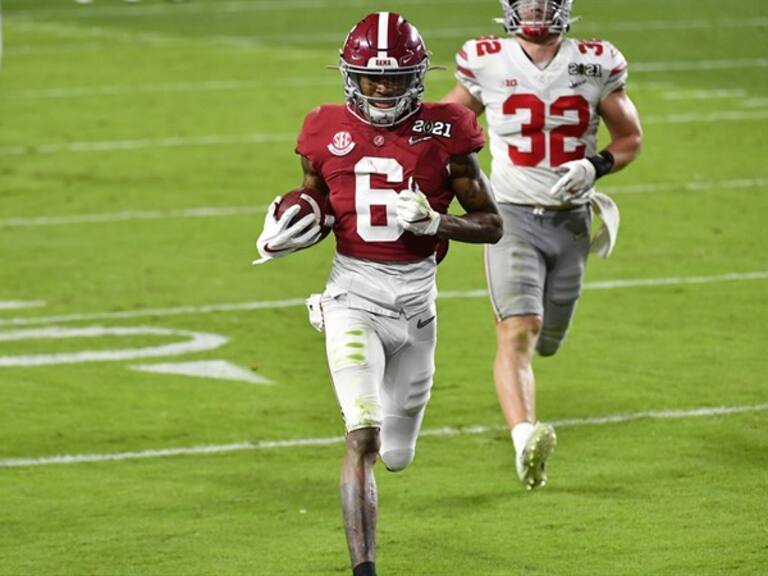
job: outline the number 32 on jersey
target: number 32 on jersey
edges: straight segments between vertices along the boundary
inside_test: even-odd
[[[523,94],[517,93],[510,96],[503,104],[503,114],[514,115],[521,111],[528,111],[530,115],[530,122],[522,124],[520,131],[521,136],[529,139],[529,145],[525,151],[522,146],[508,145],[509,159],[517,166],[532,167],[538,166],[547,156],[548,149],[551,168],[569,161],[584,158],[586,147],[583,143],[566,150],[566,138],[581,138],[589,128],[590,118],[590,107],[588,102],[582,95],[567,95],[561,96],[548,105],[534,94]],[[564,118],[568,112],[576,112],[577,122],[563,125],[550,129],[546,128],[546,118]]]

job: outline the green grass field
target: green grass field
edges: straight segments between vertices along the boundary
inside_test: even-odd
[[[366,13],[381,9],[399,11],[420,27],[437,62],[450,68],[429,76],[427,98],[438,99],[452,84],[452,55],[468,37],[498,32],[496,0],[283,0],[193,0],[179,4],[150,0],[137,5],[101,0],[84,7],[65,0],[4,0],[0,105],[0,575],[338,575],[350,573],[337,494],[342,426],[325,366],[322,338],[308,325],[301,300],[324,285],[333,249],[332,241],[266,266],[251,267],[265,204],[301,182],[293,142],[304,114],[317,103],[342,101],[341,79],[324,65],[334,63],[345,32]],[[556,358],[536,361],[539,416],[559,424],[559,442],[545,490],[526,494],[515,480],[512,445],[503,427],[492,384],[493,317],[484,289],[481,249],[455,244],[438,274],[440,323],[436,381],[415,464],[399,476],[379,470],[379,571],[386,576],[758,575],[768,573],[768,359],[768,160],[768,4],[763,0],[576,0],[574,36],[607,38],[619,46],[630,61],[630,94],[640,109],[646,132],[644,153],[632,167],[603,181],[622,209],[622,234],[614,257],[592,261],[570,339]],[[226,361],[273,384],[138,371],[133,365]],[[155,357],[129,358],[130,352],[158,350]],[[195,343],[174,356],[166,345]]]

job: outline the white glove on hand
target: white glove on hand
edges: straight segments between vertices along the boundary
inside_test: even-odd
[[[274,216],[276,209],[282,198],[277,196],[268,209],[265,219],[264,228],[257,241],[257,248],[261,258],[253,262],[253,264],[260,264],[272,259],[284,256],[297,250],[308,247],[317,242],[321,234],[321,227],[315,220],[314,214],[308,214],[295,223],[290,224],[291,220],[300,210],[300,206],[296,205],[289,207],[278,220]]]
[[[436,235],[440,221],[440,214],[433,210],[429,203],[427,198],[420,190],[417,183],[416,184],[412,177],[409,181],[409,188],[401,191],[398,196],[396,208],[397,212],[397,220],[403,228],[417,235]]]
[[[565,163],[554,169],[561,177],[550,190],[551,195],[564,202],[587,197],[594,185],[596,178],[596,171],[594,165],[585,158],[580,160],[570,161]]]

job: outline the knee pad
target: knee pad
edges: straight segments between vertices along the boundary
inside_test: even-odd
[[[554,355],[558,350],[565,338],[567,328],[560,330],[562,329],[544,327],[542,331],[536,346],[536,350],[540,356],[545,357]]]
[[[380,456],[382,461],[388,470],[394,472],[402,471],[404,469],[413,461],[415,454],[415,450],[411,449],[394,449],[380,452]]]

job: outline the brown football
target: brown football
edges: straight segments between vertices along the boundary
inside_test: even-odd
[[[333,218],[328,197],[319,191],[310,189],[299,188],[291,191],[283,195],[282,199],[275,209],[275,218],[278,219],[284,214],[287,209],[295,205],[300,207],[299,212],[292,218],[291,223],[294,223],[300,220],[308,214],[315,214],[315,222],[320,223],[322,231],[320,239],[325,238],[329,234],[332,229],[333,223]]]

